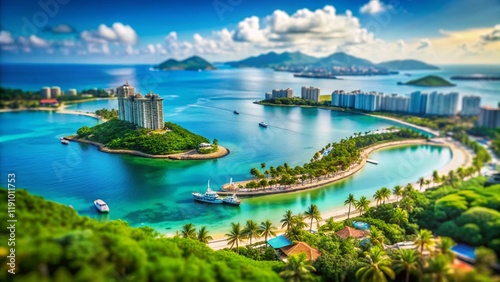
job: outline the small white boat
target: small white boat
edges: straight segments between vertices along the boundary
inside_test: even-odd
[[[67,145],[69,144],[69,141],[65,139],[62,137],[61,136],[60,140],[62,144]]]
[[[241,204],[241,199],[240,199],[235,195],[237,194],[234,194],[230,196],[226,196],[223,200],[223,203],[226,204],[233,205],[237,206]]]
[[[219,204],[223,203],[223,199],[215,192],[210,188],[210,183],[208,180],[208,184],[207,191],[206,190],[205,194],[197,193],[192,193],[194,200],[197,201],[215,204]]]
[[[259,125],[260,126],[266,128],[267,128],[268,125],[264,122],[260,122]]]
[[[106,213],[110,211],[108,206],[103,200],[99,199],[98,199],[94,201],[94,204],[97,209],[98,210],[103,213]]]

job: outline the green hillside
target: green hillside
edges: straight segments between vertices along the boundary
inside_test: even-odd
[[[203,58],[196,56],[194,56],[181,61],[173,59],[169,59],[154,67],[154,68],[162,70],[212,70],[216,69],[215,67]]]
[[[261,55],[247,58],[241,61],[229,62],[227,64],[234,67],[271,67],[285,65],[296,65],[315,63],[318,59],[314,57],[306,55],[300,52],[286,52],[279,54],[273,52]]]
[[[368,60],[349,55],[345,53],[341,52],[337,52],[327,57],[319,59],[314,65],[317,66],[324,66],[328,67],[335,66],[373,66],[374,64]]]
[[[393,61],[388,61],[377,64],[377,66],[395,70],[431,70],[440,69],[436,66],[434,66],[421,61],[415,60],[391,60]]]
[[[150,227],[133,228],[121,220],[100,221],[77,215],[76,211],[66,206],[45,200],[40,197],[31,195],[24,190],[16,190],[16,218],[19,223],[16,230],[16,263],[17,267],[15,276],[7,272],[6,254],[8,250],[3,243],[0,249],[2,254],[0,280],[7,281],[8,275],[16,281],[30,282],[47,281],[202,281],[282,281],[272,269],[280,266],[281,262],[255,261],[241,256],[229,251],[214,251],[204,244],[196,240],[177,238],[164,238]],[[8,242],[8,230],[4,227],[0,235],[2,242]],[[0,194],[3,199],[7,199],[7,189],[1,188]],[[0,216],[3,222],[7,222],[7,211]]]
[[[455,84],[453,84],[443,78],[436,76],[430,75],[424,77],[406,82],[404,85],[422,86],[431,87],[440,87],[451,86],[455,86]]]

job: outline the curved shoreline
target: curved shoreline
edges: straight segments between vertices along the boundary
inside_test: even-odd
[[[276,194],[297,192],[305,190],[321,188],[339,181],[343,180],[352,176],[361,169],[362,169],[367,162],[368,156],[373,152],[381,149],[398,147],[402,146],[421,145],[442,146],[449,147],[453,155],[453,150],[449,144],[445,143],[436,143],[421,139],[412,139],[408,140],[395,141],[373,145],[366,148],[361,152],[361,160],[348,168],[348,169],[337,174],[332,177],[324,178],[315,182],[300,184],[294,184],[288,188],[284,187],[279,187],[267,188],[263,190],[253,191],[241,191],[237,189],[238,185],[244,185],[253,180],[247,180],[238,182],[234,182],[231,187],[230,184],[224,184],[220,191],[216,192],[220,195],[230,195],[235,194],[238,196],[260,196]],[[231,190],[231,188],[237,190]]]
[[[126,154],[130,155],[143,157],[148,158],[165,159],[180,160],[202,160],[215,159],[220,158],[226,156],[230,153],[230,150],[226,148],[219,145],[218,148],[220,149],[216,152],[207,154],[199,154],[196,149],[191,150],[184,152],[171,154],[161,155],[153,155],[134,150],[120,149],[111,149],[107,148],[104,144],[88,140],[80,139],[75,136],[66,136],[65,139],[71,141],[89,144],[96,146],[102,152],[114,154]]]

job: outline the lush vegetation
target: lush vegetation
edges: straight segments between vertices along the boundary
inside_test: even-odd
[[[191,57],[181,61],[178,61],[174,59],[169,59],[154,67],[155,68],[163,70],[200,70],[198,69],[205,70],[211,70],[216,69],[214,66],[204,59],[200,57],[196,56]]]
[[[455,86],[455,85],[441,77],[436,76],[432,75],[429,75],[424,77],[406,82],[405,85],[424,86],[436,87],[437,86]]]
[[[396,60],[388,61],[377,64],[378,66],[396,70],[427,70],[440,69],[436,66],[427,64],[427,63],[421,61],[409,59],[405,60]]]
[[[0,280],[5,281],[14,278],[18,281],[173,281],[281,281],[278,273],[281,263],[251,260],[229,251],[219,251],[215,252],[204,244],[194,239],[174,238],[165,238],[149,227],[131,228],[123,220],[104,222],[80,216],[71,208],[33,196],[22,190],[16,190],[16,215],[19,223],[16,230],[16,274],[11,276],[7,271],[6,245],[0,246],[1,260]],[[8,242],[9,230],[2,228],[0,239],[4,242]],[[1,189],[0,194],[3,199],[7,199],[7,190]],[[5,211],[0,217],[3,222],[7,222],[7,214]]]
[[[474,127],[470,129],[469,128],[468,133],[473,135],[483,137],[491,140],[491,147],[497,156],[500,156],[500,128],[496,128],[492,129],[493,128],[479,127]]]
[[[165,123],[166,132],[157,132],[143,128],[137,128],[137,126],[128,122],[116,119],[112,119],[107,122],[100,124],[90,128],[85,126],[77,130],[78,137],[103,144],[110,149],[122,149],[137,150],[145,153],[157,155],[175,153],[185,151],[197,148],[200,143],[206,143],[210,140],[199,135],[194,134],[180,126],[170,122]]]
[[[346,139],[343,139],[336,143],[327,144],[324,148],[317,152],[310,161],[302,166],[291,167],[286,163],[275,168],[272,166],[267,170],[262,173],[256,168],[250,169],[250,174],[255,177],[261,179],[258,181],[251,181],[246,184],[246,188],[257,188],[276,185],[276,184],[285,185],[290,185],[299,183],[303,184],[308,180],[311,184],[314,179],[319,180],[325,177],[335,176],[337,173],[341,173],[356,163],[360,161],[362,148],[381,143],[406,139],[425,138],[421,134],[411,130],[402,128],[392,132],[372,134],[368,131],[364,133],[360,132]],[[266,176],[271,176],[270,180],[266,180]],[[264,163],[262,169],[266,166]]]
[[[290,98],[274,98],[260,101],[261,104],[285,105],[289,105],[308,106],[326,106],[326,107],[330,106],[330,101],[327,100],[329,99],[322,98],[320,102],[316,102],[312,100],[307,99],[303,99],[299,97],[294,97]]]
[[[103,109],[95,111],[95,114],[102,117],[103,118],[107,120],[113,119],[117,119],[118,117],[118,111],[115,109],[109,110],[105,108],[103,108]]]

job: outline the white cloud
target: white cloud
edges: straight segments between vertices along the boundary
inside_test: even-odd
[[[0,45],[9,45],[14,43],[14,40],[10,32],[2,30],[1,32],[0,30]]]
[[[30,37],[29,35],[29,42],[32,46],[40,48],[45,48],[50,46],[50,43],[46,40],[39,37],[35,35],[31,35]]]
[[[125,25],[119,22],[116,22],[110,27],[104,24],[99,25],[98,30],[85,30],[80,33],[80,38],[88,42],[100,43],[107,42],[114,42],[122,44],[133,45],[137,43],[138,39],[137,33],[135,31],[130,25]]]
[[[61,24],[48,28],[51,32],[55,33],[59,33],[63,34],[68,33],[73,33],[75,32],[74,28],[67,24]]]
[[[375,14],[383,12],[392,8],[392,6],[391,5],[387,5],[382,2],[378,0],[370,0],[369,2],[364,5],[360,8],[360,12],[363,14]]]
[[[482,35],[481,38],[486,42],[491,42],[500,41],[500,24],[498,25],[496,25],[491,31],[487,33]]]
[[[431,46],[431,43],[429,39],[421,39],[420,42],[419,47],[418,45],[416,49],[419,50],[427,48]]]

